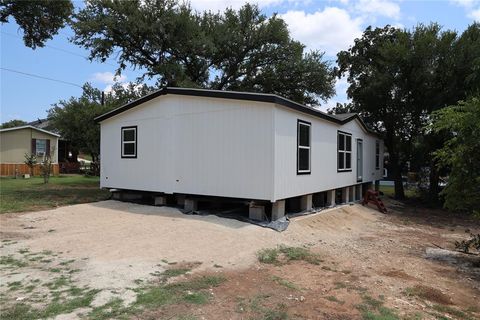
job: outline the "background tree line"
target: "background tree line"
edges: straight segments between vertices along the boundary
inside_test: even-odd
[[[7,0],[0,3],[0,19],[6,23],[11,15],[24,31],[25,44],[33,48],[41,46],[61,28],[68,24],[75,32],[72,42],[90,51],[90,58],[103,61],[112,56],[117,57],[119,75],[128,65],[146,70],[138,83],[148,78],[156,80],[156,86],[176,86],[274,93],[306,105],[314,105],[333,97],[335,78],[347,77],[350,103],[336,106],[330,112],[358,112],[367,124],[382,133],[389,155],[389,163],[395,182],[395,196],[400,199],[404,198],[402,179],[408,161],[414,169],[429,166],[429,196],[435,200],[438,195],[438,181],[441,174],[453,177],[458,170],[464,170],[459,181],[469,178],[471,188],[461,189],[452,182],[445,191],[448,207],[455,207],[447,194],[460,191],[472,200],[471,204],[461,210],[472,211],[472,204],[480,203],[478,191],[480,173],[478,167],[469,165],[454,155],[456,144],[471,144],[463,149],[472,152],[474,143],[478,140],[478,118],[463,115],[479,111],[478,100],[480,89],[480,25],[474,22],[462,34],[449,30],[443,30],[438,24],[418,25],[410,30],[391,27],[375,28],[368,27],[349,49],[338,53],[336,68],[326,61],[322,52],[305,50],[305,46],[291,37],[285,22],[275,14],[269,17],[262,14],[257,6],[247,4],[238,10],[227,9],[222,12],[196,12],[187,4],[172,0],[135,0],[129,1],[89,0],[82,9],[75,11],[70,0],[25,2]],[[104,104],[99,103],[101,92],[86,84],[83,96],[58,103],[49,111],[49,117],[63,133],[81,150],[92,154],[95,160],[99,155],[99,128],[92,120],[95,116],[145,94],[154,88],[131,85],[128,89],[118,86],[107,96]],[[451,119],[459,120],[453,126]],[[39,15],[50,19],[38,19]],[[460,101],[467,101],[454,107]]]

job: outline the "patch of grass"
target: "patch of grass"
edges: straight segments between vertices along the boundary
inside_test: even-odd
[[[223,266],[218,264],[214,264],[213,267],[216,268],[223,268]]]
[[[117,319],[123,316],[124,317],[128,315],[132,310],[123,306],[123,301],[119,298],[115,298],[110,301],[104,305],[95,308],[88,314],[88,318],[98,320]]]
[[[183,296],[183,300],[186,302],[194,304],[205,304],[208,302],[209,298],[206,293],[202,292],[191,292],[193,293],[188,293]]]
[[[2,320],[16,320],[20,319],[25,320],[41,319],[46,318],[52,318],[60,314],[69,313],[76,309],[89,306],[93,300],[98,291],[93,289],[85,292],[82,296],[76,297],[72,299],[61,300],[59,299],[54,300],[43,309],[35,309],[24,303],[18,303],[7,308],[2,308],[2,312],[1,316]]]
[[[300,247],[290,247],[281,245],[277,248],[271,248],[263,249],[257,252],[257,256],[258,260],[262,263],[269,264],[280,264],[282,260],[291,261],[305,261],[312,264],[318,265],[322,261],[317,255],[313,253],[308,249]]]
[[[29,249],[27,248],[21,248],[23,249],[19,249],[18,251],[20,254],[24,254],[29,253]]]
[[[414,296],[434,302],[446,305],[450,304],[451,302],[450,298],[439,290],[438,289],[422,285],[417,285],[413,287],[406,288],[404,292],[407,296]]]
[[[50,282],[43,285],[47,287],[51,290],[55,290],[65,286],[67,286],[71,284],[71,280],[63,275],[58,278],[57,278],[52,282]]]
[[[27,265],[27,263],[26,262],[15,258],[11,255],[7,255],[9,256],[1,256],[0,259],[0,265],[6,266],[12,268],[17,268],[26,267]]]
[[[186,274],[186,273],[191,271],[191,269],[187,268],[171,268],[173,269],[168,269],[164,271],[161,275],[166,279],[174,277],[178,277],[178,276]]]
[[[71,260],[64,261],[60,263],[59,264],[59,265],[64,266],[65,266],[74,262],[75,262],[75,259],[71,259]]]
[[[14,291],[19,290],[22,286],[22,282],[20,281],[13,281],[15,282],[11,282],[7,284],[7,287],[10,289],[8,290]]]
[[[276,264],[280,261],[278,261],[279,250],[277,249],[263,249],[257,252],[257,256],[258,260],[262,263],[269,264]]]
[[[42,177],[33,177],[30,179],[16,179],[8,177],[4,177],[0,178],[0,209],[0,213],[13,212],[29,211],[45,209],[66,205],[105,200],[110,197],[110,191],[99,189],[99,177],[86,177],[82,175],[70,175],[64,176],[51,177],[49,184],[44,184]]]
[[[286,306],[282,304],[280,304],[274,309],[268,309],[264,311],[263,319],[266,320],[286,320],[288,319],[288,315],[286,311]]]
[[[54,273],[60,273],[61,271],[61,269],[57,268],[51,268],[47,271]]]
[[[434,305],[432,308],[437,311],[440,312],[448,314],[452,316],[454,316],[460,319],[464,319],[467,320],[474,319],[472,318],[464,312],[458,309],[453,308],[449,306],[441,305]]]
[[[198,318],[192,315],[180,315],[175,318],[175,320],[197,320]]]
[[[341,300],[340,300],[334,296],[328,296],[324,298],[328,300],[330,300],[328,301],[339,303],[339,304],[343,304],[346,302]]]
[[[36,287],[35,285],[29,285],[25,287],[24,291],[27,293],[29,293],[33,291]]]
[[[161,287],[151,287],[141,292],[137,295],[136,303],[134,304],[152,308],[163,306],[172,302],[173,302],[175,297],[170,290],[165,289],[162,285]]]
[[[367,295],[362,295],[363,304],[357,305],[357,309],[361,312],[362,318],[365,320],[401,320],[398,316],[393,310],[383,306],[383,302],[375,299]]]
[[[288,281],[277,276],[272,276],[272,280],[280,285],[293,290],[300,290],[299,287],[292,283]]]
[[[134,306],[139,307],[156,308],[168,304],[177,303],[181,301],[194,304],[203,304],[208,302],[208,295],[202,291],[217,286],[225,281],[225,277],[212,275],[213,276],[203,276],[180,282],[168,284],[164,284],[142,288],[138,290],[139,292]]]

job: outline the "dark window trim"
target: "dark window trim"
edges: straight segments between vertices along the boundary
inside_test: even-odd
[[[311,123],[303,120],[297,119],[297,129],[296,127],[297,133],[296,156],[297,162],[296,169],[297,175],[306,175],[311,174],[311,149],[312,144]],[[299,142],[300,137],[299,132],[300,124],[308,125],[309,127],[309,170],[307,171],[303,170],[299,170],[299,151],[300,147]]]
[[[137,158],[137,154],[138,136],[138,127],[136,126],[123,126],[125,127],[121,127],[121,149],[120,147],[121,157],[123,159],[135,159]],[[133,155],[124,155],[123,152],[124,143],[123,138],[124,138],[123,133],[123,131],[126,129],[135,129],[135,154]]]
[[[361,141],[362,143],[362,166],[363,164],[363,139],[357,138],[356,141],[357,141],[356,148],[357,158],[358,156],[358,142]],[[358,167],[357,169],[357,182],[363,182],[363,175],[364,177],[363,171],[363,167],[362,170],[362,178],[360,179],[358,179]]]
[[[379,140],[375,140],[375,168],[376,170],[380,170],[380,142]],[[378,166],[377,163],[377,156],[378,158]],[[377,151],[377,145],[378,147],[378,154]]]
[[[352,165],[353,143],[353,138],[352,134],[344,131],[338,130],[337,131],[337,149],[336,153],[337,157],[337,173],[344,172],[352,172]],[[351,146],[352,150],[350,152],[351,155],[350,160],[350,168],[348,169],[340,169],[339,167],[338,154],[340,150],[339,149],[339,133],[350,136],[351,138]],[[345,141],[345,147],[346,145],[346,139]],[[344,160],[344,165],[346,164]]]

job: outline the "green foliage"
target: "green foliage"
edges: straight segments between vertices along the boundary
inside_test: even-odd
[[[349,111],[358,112],[369,125],[383,133],[385,144],[389,153],[389,168],[395,180],[395,196],[403,199],[404,193],[401,178],[406,162],[412,160],[412,154],[427,154],[426,158],[420,159],[421,165],[430,165],[431,157],[427,156],[442,142],[441,137],[429,137],[422,140],[418,138],[428,134],[425,128],[431,112],[465,98],[465,94],[480,90],[480,81],[472,81],[479,79],[479,44],[480,24],[474,22],[459,38],[454,31],[442,31],[438,24],[419,25],[412,30],[402,30],[389,26],[373,29],[370,26],[348,51],[343,51],[338,54],[338,66],[337,73],[339,77],[346,75],[349,86],[347,92],[352,101]],[[414,148],[417,141],[423,148]]]
[[[119,73],[129,64],[145,70],[144,77],[155,77],[160,85],[209,88],[213,89],[264,92],[280,94],[297,102],[311,104],[316,103],[318,98],[325,100],[333,95],[334,79],[330,65],[323,60],[323,54],[319,52],[304,52],[304,45],[291,39],[286,23],[276,15],[268,17],[262,14],[256,5],[247,4],[238,10],[227,9],[222,13],[207,12],[203,13],[196,12],[187,4],[172,0],[139,0],[125,1],[91,0],[75,16],[71,27],[75,30],[74,43],[90,50],[90,58],[103,61],[118,52]]]
[[[257,256],[258,260],[262,263],[269,264],[279,264],[282,262],[278,259],[290,261],[299,260],[305,261],[312,264],[319,264],[321,261],[317,255],[309,251],[308,249],[300,247],[290,247],[281,245],[276,248],[269,248],[263,249],[257,252]]]
[[[24,158],[25,158],[24,162],[30,169],[30,174],[33,178],[34,167],[37,163],[37,158],[35,154],[31,154],[25,153]]]
[[[457,105],[450,106],[433,113],[432,128],[434,132],[444,132],[448,134],[448,138],[442,148],[435,152],[435,156],[441,166],[449,167],[450,171],[447,184],[445,188],[441,193],[445,198],[444,206],[449,209],[472,213],[479,210],[480,194],[480,96],[470,98],[466,101],[462,101]]]
[[[14,119],[3,123],[0,125],[0,129],[4,129],[16,127],[25,125],[28,123],[22,120],[16,119]]]
[[[269,264],[274,264],[278,263],[278,260],[279,250],[274,248],[273,249],[269,248],[265,248],[267,249],[263,249],[258,252],[257,251],[257,256],[258,260],[262,263]]]
[[[100,127],[94,120],[94,118],[104,113],[147,94],[152,89],[144,85],[136,85],[131,83],[126,88],[117,83],[112,87],[112,91],[105,94],[102,106],[102,92],[87,83],[83,88],[83,93],[81,97],[77,98],[72,97],[68,100],[57,103],[48,112],[48,117],[51,122],[53,127],[57,128],[64,138],[70,141],[73,147],[81,152],[91,154],[93,163],[98,161],[100,139]]]
[[[398,320],[400,319],[396,313],[392,310],[384,306],[382,301],[373,298],[365,294],[362,298],[364,302],[356,307],[361,312],[363,320]]]
[[[69,0],[42,0],[28,1],[2,0],[0,3],[0,23],[7,23],[10,16],[14,18],[17,23],[24,33],[24,41],[25,45],[33,49],[37,47],[43,47],[45,42],[53,37],[53,35],[57,34],[59,29],[63,28],[70,19],[70,17],[73,12],[73,3]]]

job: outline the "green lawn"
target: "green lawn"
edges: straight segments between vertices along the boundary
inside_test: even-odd
[[[386,196],[394,197],[395,192],[394,190],[394,186],[380,186],[379,190],[383,192]],[[407,189],[407,188],[404,189],[405,195],[408,198],[413,198],[418,197],[418,190],[415,188],[411,187]]]
[[[38,210],[52,208],[60,206],[97,201],[108,199],[110,195],[109,191],[99,189],[99,177],[86,177],[82,175],[63,175],[56,177],[51,177],[49,184],[44,184],[42,177],[35,177],[28,179],[19,178],[15,179],[10,177],[6,178],[0,178],[0,213],[28,211]]]

